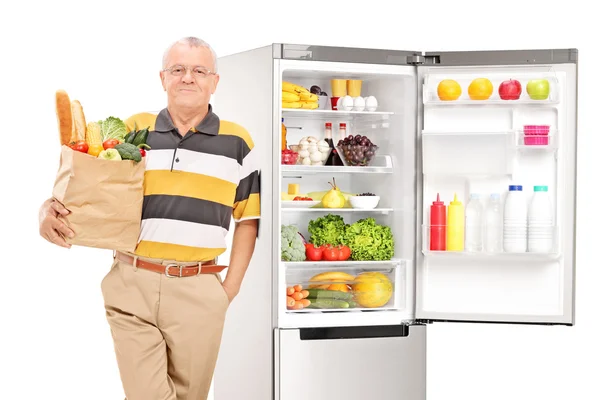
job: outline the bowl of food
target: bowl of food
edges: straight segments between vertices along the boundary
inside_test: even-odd
[[[281,164],[286,165],[295,165],[297,162],[299,155],[299,153],[295,151],[288,149],[284,150],[282,150],[281,155]]]
[[[349,196],[348,198],[352,208],[361,209],[372,209],[376,208],[380,200],[380,196],[376,196],[374,193],[366,192],[368,193],[363,193],[355,195]]]
[[[308,166],[316,166],[325,165],[326,162],[332,150],[328,143],[324,140],[319,140],[311,136],[303,138],[298,145],[298,164]]]
[[[359,135],[354,136],[350,134],[349,136],[339,141],[336,147],[341,159],[345,166],[369,166],[377,152],[378,146],[372,143],[368,137]]]

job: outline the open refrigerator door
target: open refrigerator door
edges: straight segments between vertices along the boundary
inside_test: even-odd
[[[419,320],[563,324],[573,324],[575,255],[577,68],[577,50],[549,50],[532,52],[440,53],[426,55],[426,64],[418,66],[421,116],[418,129],[420,148],[418,202],[416,316]]]
[[[280,195],[275,226],[281,225],[281,233],[274,243],[275,249],[279,249],[276,287],[277,319],[279,328],[386,325],[399,324],[414,318],[413,287],[414,281],[415,173],[415,112],[416,68],[410,66],[287,60],[278,60],[275,76],[275,119],[280,128],[278,137],[281,141],[275,149],[282,157],[278,184]]]

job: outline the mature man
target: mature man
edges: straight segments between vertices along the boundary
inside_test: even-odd
[[[157,115],[143,113],[135,115],[125,121],[128,128],[151,126],[147,142],[151,148],[146,157],[143,212],[139,242],[134,253],[116,253],[112,268],[104,278],[101,285],[123,386],[128,400],[201,400],[207,397],[220,345],[222,330],[227,308],[238,292],[255,247],[260,211],[259,186],[259,172],[256,166],[254,144],[248,132],[240,125],[218,119],[209,102],[218,85],[217,59],[210,45],[197,38],[190,37],[177,41],[165,52],[160,77],[168,98],[168,106]],[[70,247],[63,238],[73,234],[56,216],[68,213],[58,202],[48,199],[40,208],[40,235],[59,246]],[[236,221],[229,266],[225,280],[221,282],[216,258],[226,250],[225,238],[232,218]]]

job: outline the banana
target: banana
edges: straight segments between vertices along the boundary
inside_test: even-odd
[[[301,108],[306,109],[314,109],[318,108],[318,103],[314,102],[300,101],[299,103],[301,104]]]
[[[299,93],[309,93],[311,92],[307,89],[301,86],[294,84],[290,82],[282,81],[282,91],[294,93],[300,94]]]
[[[302,103],[298,102],[282,102],[282,108],[300,108],[302,107]]]
[[[301,98],[298,94],[290,92],[282,91],[282,101],[285,102],[296,102],[301,100]]]
[[[323,281],[332,282],[337,282],[352,281],[355,279],[354,276],[342,271],[330,271],[315,275],[308,281],[313,282],[325,282]]]
[[[317,102],[318,101],[318,97],[317,95],[313,93],[308,93],[302,92],[300,93],[299,94],[300,100],[305,101],[313,102]]]

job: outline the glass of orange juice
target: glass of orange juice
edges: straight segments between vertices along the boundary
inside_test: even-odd
[[[348,95],[354,98],[354,97],[358,97],[362,94],[361,93],[362,80],[347,80],[347,91]]]
[[[331,82],[332,93],[332,97],[342,97],[347,95],[347,88],[346,79],[332,79]]]

